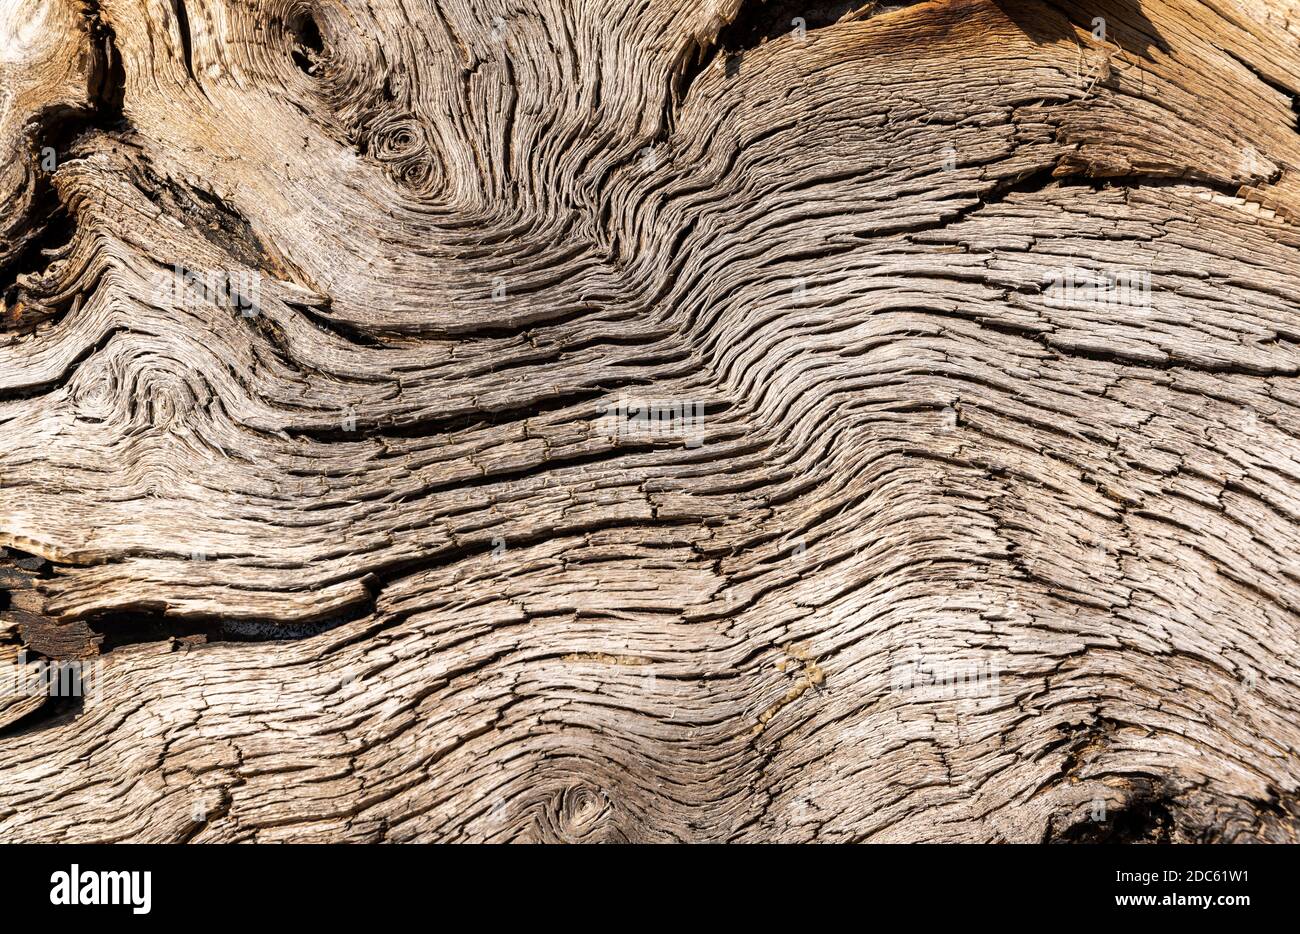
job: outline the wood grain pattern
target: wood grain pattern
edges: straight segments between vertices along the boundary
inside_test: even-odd
[[[1,0],[0,32],[0,656],[6,670],[75,661],[91,673],[84,699],[0,696],[0,839],[43,841],[902,841],[1269,840],[1300,837],[1300,134],[1300,7],[1292,0],[997,0],[816,4],[731,0]]]

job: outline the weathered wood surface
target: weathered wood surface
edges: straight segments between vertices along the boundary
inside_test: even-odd
[[[908,5],[589,0],[0,0],[0,546],[0,663],[83,660],[96,683],[83,702],[12,693],[0,700],[0,840],[1294,840],[1300,831],[1300,139],[1300,6],[1293,0],[944,0]],[[600,413],[622,400],[702,403],[699,434],[644,434]],[[1120,301],[1079,283],[1118,270],[1149,276]]]

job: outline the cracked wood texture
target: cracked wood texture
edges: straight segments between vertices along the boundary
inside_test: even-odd
[[[0,0],[0,664],[14,671],[77,662],[96,682],[81,699],[14,690],[0,698],[0,839],[15,841],[1293,841],[1300,833],[1300,134],[1300,7],[1295,0],[939,0],[906,4],[647,0]],[[682,400],[703,407],[697,435],[626,430],[618,405]],[[1139,270],[1141,301],[1105,301],[1068,278]]]

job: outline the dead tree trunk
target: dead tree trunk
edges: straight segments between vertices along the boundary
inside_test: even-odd
[[[48,841],[501,840],[1294,840],[1300,831],[1300,135],[1300,9],[1295,0],[939,0],[910,4],[649,0],[4,0],[0,5],[0,566],[0,662],[13,683],[0,700],[0,839]],[[71,669],[77,691],[38,687]]]

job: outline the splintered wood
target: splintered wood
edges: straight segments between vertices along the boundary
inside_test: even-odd
[[[1297,0],[938,0],[908,4],[663,0],[0,0],[0,641],[0,839],[30,841],[1295,841],[1300,834],[1300,43]]]

